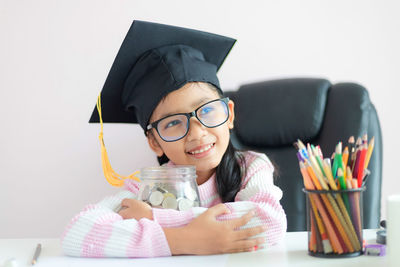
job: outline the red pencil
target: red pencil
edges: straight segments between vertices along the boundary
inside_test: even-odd
[[[355,158],[352,165],[352,172],[354,177],[359,177],[357,176],[358,174],[359,164],[361,149],[361,138],[358,138],[356,144],[356,149],[354,155],[355,153]]]
[[[359,163],[357,176],[358,186],[360,188],[362,184],[363,175],[364,173],[365,159],[368,147],[367,148],[367,144],[364,143],[364,144],[362,147],[360,154],[360,158]]]

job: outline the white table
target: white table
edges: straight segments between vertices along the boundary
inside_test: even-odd
[[[189,267],[204,266],[239,266],[243,267],[258,266],[303,266],[344,267],[349,266],[354,267],[358,266],[369,267],[387,266],[386,257],[370,256],[361,256],[349,258],[330,259],[313,257],[307,254],[307,232],[292,232],[286,234],[285,240],[281,244],[274,247],[253,252],[206,256],[180,256],[146,259],[98,259],[76,258],[63,256],[62,253],[59,239],[0,239],[0,264],[12,257],[17,259],[19,266],[29,266],[37,243],[42,243],[42,252],[39,258],[38,263],[34,266],[54,266],[58,267],[69,266],[144,266],[148,267],[155,266],[161,267],[170,266],[191,266]],[[364,238],[369,243],[375,243],[376,230],[364,230]]]

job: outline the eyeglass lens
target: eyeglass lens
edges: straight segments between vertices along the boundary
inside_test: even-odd
[[[186,135],[188,130],[189,120],[188,116],[181,114],[166,117],[157,124],[157,130],[160,135],[163,139],[167,141],[171,141],[179,139]],[[228,108],[226,103],[221,100],[217,100],[209,103],[201,107],[197,110],[196,115],[200,122],[207,127],[214,127],[218,126],[226,121],[228,116]]]

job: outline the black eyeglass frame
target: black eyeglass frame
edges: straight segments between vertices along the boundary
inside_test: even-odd
[[[203,104],[197,108],[193,111],[188,113],[178,113],[169,115],[151,123],[146,127],[146,131],[150,131],[153,127],[157,132],[161,139],[166,142],[174,142],[179,140],[185,137],[187,134],[189,130],[190,126],[190,121],[191,117],[196,117],[197,120],[204,126],[208,128],[215,128],[225,123],[228,119],[230,114],[229,109],[228,103],[230,99],[228,97],[212,100]],[[185,134],[181,137],[177,139],[173,140],[165,140],[161,135],[158,130],[158,123],[163,120],[169,117],[175,116],[177,115],[183,115],[187,117],[187,121],[188,121]],[[197,111],[206,105],[217,101],[221,101],[226,104],[227,112],[227,116],[225,120],[219,124],[214,126],[208,126],[203,123],[198,117],[197,115]]]

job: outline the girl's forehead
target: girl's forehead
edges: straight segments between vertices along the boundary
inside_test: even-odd
[[[217,91],[211,88],[208,84],[204,83],[197,82],[187,83],[187,84],[181,88],[170,93],[162,100],[158,104],[153,112],[152,119],[156,120],[174,113],[186,112],[190,112],[202,104],[215,99],[219,98]]]

